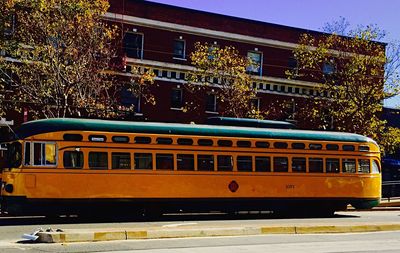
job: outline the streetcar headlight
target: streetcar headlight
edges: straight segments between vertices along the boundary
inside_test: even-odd
[[[12,193],[14,189],[13,185],[11,184],[6,184],[4,188],[4,190],[8,193]]]

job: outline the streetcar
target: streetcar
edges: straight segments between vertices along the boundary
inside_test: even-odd
[[[222,120],[206,125],[145,122],[129,122],[104,120],[56,118],[27,122],[16,129],[14,139],[7,143],[7,165],[2,170],[1,202],[3,212],[14,215],[27,214],[55,215],[68,214],[84,214],[94,216],[104,214],[135,214],[140,213],[153,214],[183,212],[201,212],[218,211],[230,213],[241,211],[271,211],[275,213],[285,213],[317,215],[332,215],[335,211],[344,210],[350,205],[357,209],[371,208],[379,204],[381,196],[381,171],[379,146],[371,139],[357,134],[293,129],[282,124],[259,124],[260,121],[241,119]]]

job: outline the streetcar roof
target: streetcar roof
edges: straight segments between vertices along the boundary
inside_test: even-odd
[[[263,128],[228,126],[206,125],[171,123],[141,122],[119,121],[87,119],[59,118],[38,120],[23,123],[16,131],[17,139],[23,139],[34,135],[51,132],[66,131],[96,131],[109,132],[132,133],[164,134],[177,135],[214,136],[229,137],[262,138],[298,140],[332,141],[345,142],[375,142],[371,139],[361,135],[349,133],[321,131],[286,129]]]

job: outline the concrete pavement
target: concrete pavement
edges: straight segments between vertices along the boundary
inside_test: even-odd
[[[37,234],[39,237],[38,242],[53,243],[81,242],[144,239],[175,238],[200,237],[229,236],[263,235],[270,234],[303,234],[336,233],[371,232],[380,231],[400,231],[400,211],[383,211],[381,212],[339,212],[334,218],[322,219],[270,219],[254,220],[222,221],[179,221],[163,223],[149,223],[121,224],[115,224],[116,227],[83,229],[64,229],[58,232],[41,232]]]

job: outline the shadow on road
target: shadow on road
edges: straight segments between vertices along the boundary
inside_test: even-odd
[[[0,216],[0,226],[29,225],[38,225],[61,224],[76,224],[99,223],[122,222],[140,222],[163,221],[183,221],[230,220],[246,220],[269,219],[304,219],[323,218],[321,217],[310,217],[288,216],[281,216],[271,212],[269,213],[239,213],[235,214],[217,213],[188,213],[166,214],[156,217],[132,216],[120,216],[116,217],[108,216],[90,216],[80,217],[75,215],[71,216],[50,217],[42,216]],[[345,214],[336,214],[333,216],[324,218],[334,219],[339,218],[356,218],[361,216],[349,214]]]

